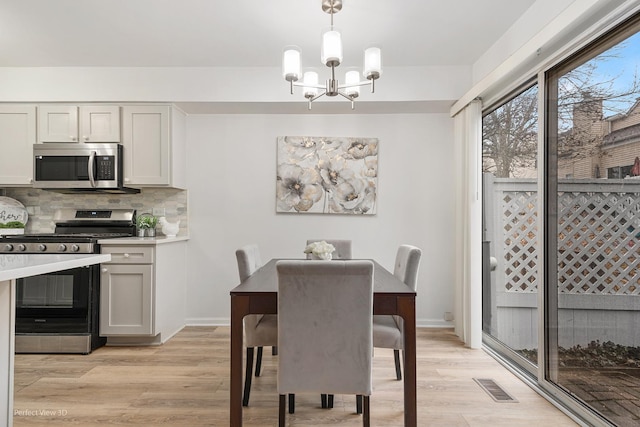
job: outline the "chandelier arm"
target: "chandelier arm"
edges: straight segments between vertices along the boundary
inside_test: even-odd
[[[314,97],[309,99],[309,102],[312,102],[325,95],[326,93],[327,92],[323,92],[319,94]]]
[[[348,100],[352,102],[355,100],[351,97],[352,96],[346,95],[346,94],[342,92],[338,92],[338,94],[342,96]]]
[[[366,81],[361,81],[357,83],[340,85],[339,84],[338,89],[345,89],[353,87],[362,86],[372,85],[372,81],[368,80]]]
[[[304,87],[321,89],[325,89],[325,86],[323,85],[314,85],[296,82],[292,84],[294,85],[292,86],[299,87]]]

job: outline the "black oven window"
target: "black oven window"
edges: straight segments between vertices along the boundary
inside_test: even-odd
[[[71,310],[74,306],[74,275],[42,275],[28,278],[22,281],[18,289],[17,308],[44,308],[49,307],[59,309],[67,308]]]

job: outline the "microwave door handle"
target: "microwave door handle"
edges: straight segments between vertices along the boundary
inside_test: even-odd
[[[96,184],[94,178],[94,166],[96,153],[95,151],[91,151],[88,162],[88,173],[91,186],[92,187],[96,187]]]

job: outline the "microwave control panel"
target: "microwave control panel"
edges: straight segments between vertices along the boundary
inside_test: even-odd
[[[115,160],[114,156],[99,156],[96,158],[97,168],[97,175],[96,179],[101,180],[115,180]]]

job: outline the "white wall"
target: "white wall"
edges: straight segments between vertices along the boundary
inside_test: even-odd
[[[453,237],[454,233],[453,160],[453,121],[445,114],[325,115],[239,115],[192,115],[187,118],[188,175],[190,227],[187,314],[189,324],[229,324],[229,290],[239,283],[235,254],[236,248],[249,243],[258,243],[264,261],[276,257],[302,257],[306,238],[344,238],[353,240],[354,257],[375,259],[391,270],[398,245],[406,243],[422,247],[423,255],[418,286],[417,324],[443,326],[443,312],[453,310]],[[377,137],[380,141],[377,215],[373,216],[275,214],[276,137],[282,135]]]

